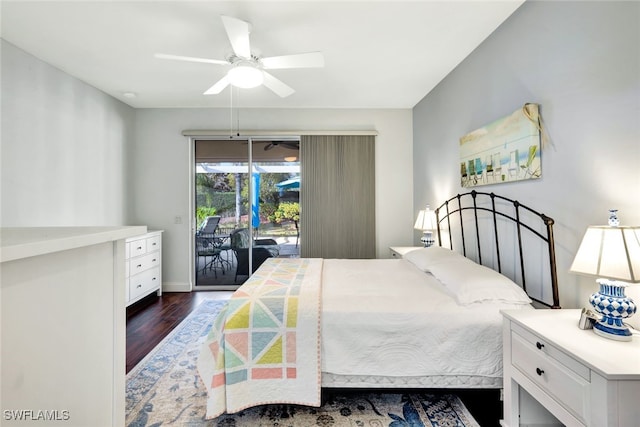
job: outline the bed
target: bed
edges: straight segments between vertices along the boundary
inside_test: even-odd
[[[320,406],[322,387],[359,388],[502,388],[502,317],[499,310],[512,309],[559,308],[552,219],[518,202],[495,194],[473,191],[452,197],[436,209],[438,246],[416,249],[401,259],[269,259],[233,295],[203,343],[198,361],[198,370],[208,392],[207,419],[262,404],[283,403]]]

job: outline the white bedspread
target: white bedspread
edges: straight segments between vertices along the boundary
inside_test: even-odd
[[[323,269],[322,310],[322,372],[340,375],[411,376],[445,375],[458,376],[468,375],[494,377],[502,377],[502,319],[499,309],[531,308],[527,305],[486,303],[460,307],[432,275],[421,271],[406,260],[347,260],[325,259]]]

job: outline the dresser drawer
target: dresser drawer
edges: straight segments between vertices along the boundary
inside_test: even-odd
[[[127,243],[128,249],[128,257],[131,258],[139,256],[145,254],[147,251],[147,239],[140,239],[132,241]]]
[[[538,337],[524,330],[511,330],[511,364],[547,393],[552,396],[566,409],[585,424],[588,417],[590,404],[590,370],[586,367]]]
[[[149,269],[160,265],[160,255],[157,251],[149,254],[130,259],[128,263],[129,265],[129,275],[133,275],[138,274],[144,271]]]
[[[129,299],[133,300],[138,297],[145,294],[154,289],[158,288],[160,285],[160,275],[161,269],[157,267],[129,277]]]
[[[162,249],[161,248],[161,236],[159,235],[155,235],[157,236],[153,236],[146,239],[146,252],[151,252]]]

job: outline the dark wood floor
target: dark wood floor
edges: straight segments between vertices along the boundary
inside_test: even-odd
[[[127,374],[141,360],[172,330],[192,311],[205,299],[228,299],[232,292],[220,291],[196,291],[198,292],[165,293],[160,297],[153,294],[127,308],[126,337],[126,370]]]

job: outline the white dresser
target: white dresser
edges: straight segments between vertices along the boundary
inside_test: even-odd
[[[504,318],[503,340],[504,348],[504,419],[502,425],[508,427],[554,425],[608,427],[628,427],[640,425],[640,337],[634,336],[632,342],[618,342],[595,335],[592,330],[582,330],[578,328],[580,310],[513,310],[503,312]]]
[[[125,295],[127,307],[153,292],[157,292],[160,296],[162,292],[162,230],[154,230],[142,235],[132,237],[126,240],[125,251],[126,265],[125,263],[126,288]]]

